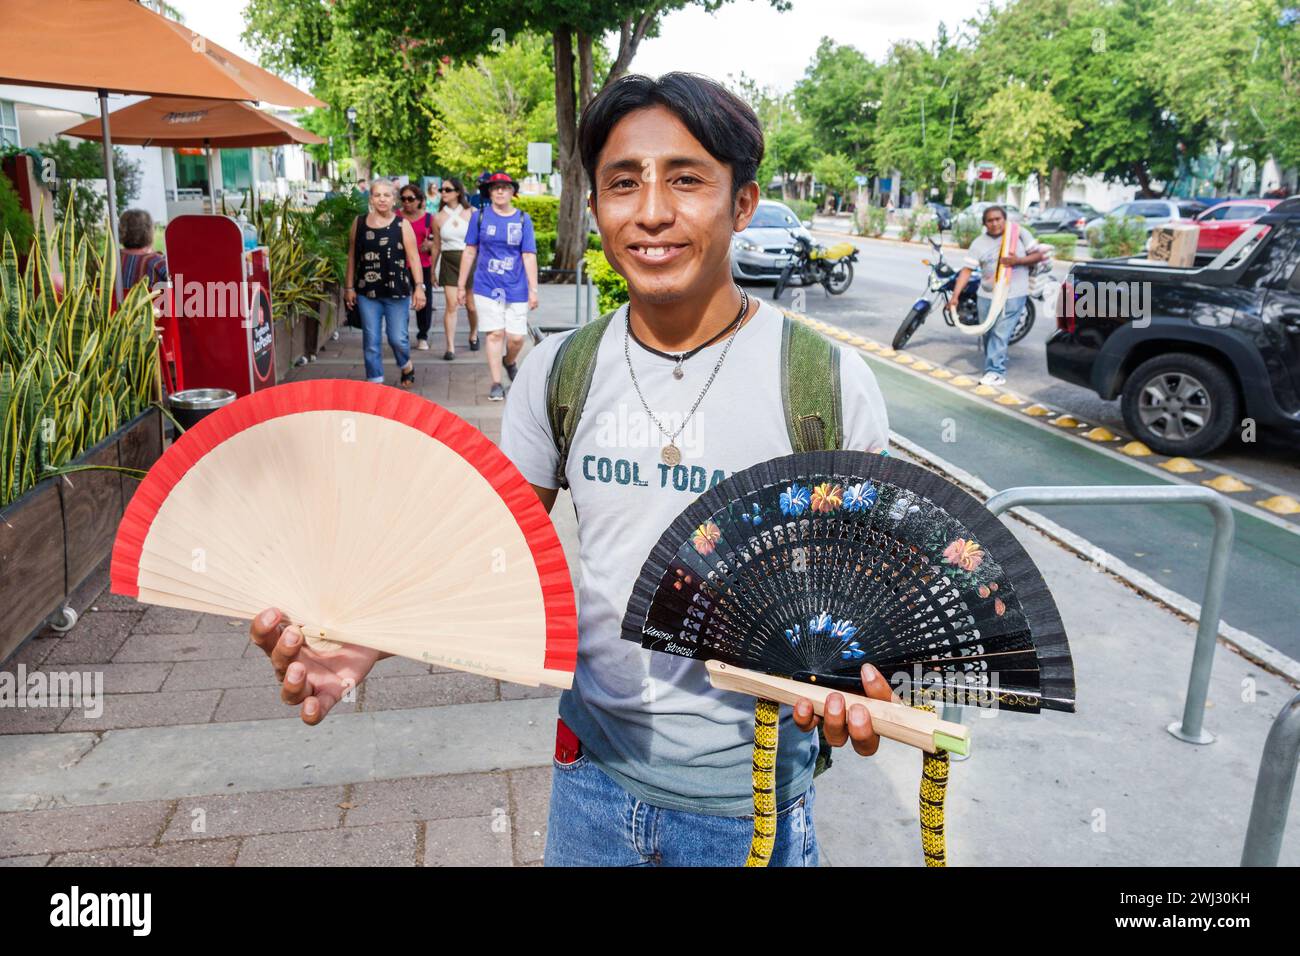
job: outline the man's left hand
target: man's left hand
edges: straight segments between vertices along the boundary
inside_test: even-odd
[[[826,700],[823,719],[814,714],[812,702],[804,697],[795,704],[793,716],[796,724],[802,731],[808,732],[823,724],[827,741],[834,747],[839,747],[851,740],[854,749],[860,756],[872,756],[879,748],[880,738],[873,728],[870,712],[863,704],[854,704],[846,714],[844,697],[838,693],[830,693]],[[876,700],[893,701],[892,688],[877,669],[870,664],[863,664],[861,675],[865,695]]]

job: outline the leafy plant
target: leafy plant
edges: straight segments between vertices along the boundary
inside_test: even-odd
[[[785,204],[793,211],[800,222],[806,221],[812,219],[817,207],[816,202],[809,200],[795,199],[785,200]]]
[[[33,237],[33,221],[31,216],[23,209],[18,195],[7,177],[0,172],[0,233],[12,236],[16,248],[24,249],[29,248]]]
[[[1142,218],[1135,217],[1121,217],[1107,216],[1100,227],[1093,227],[1087,230],[1089,250],[1094,258],[1105,259],[1132,256],[1144,249],[1147,241],[1147,235]]]
[[[547,195],[520,195],[513,198],[513,205],[529,215],[536,233],[547,232],[556,232],[559,212],[559,197]]]
[[[882,207],[871,205],[866,205],[858,209],[856,216],[856,223],[859,234],[871,237],[880,237],[886,232],[887,216],[886,210]]]
[[[57,137],[39,145],[39,151],[46,160],[52,161],[52,170],[57,183],[54,208],[56,221],[61,222],[68,214],[78,218],[77,231],[87,236],[93,246],[98,246],[107,218],[106,194],[89,183],[105,181],[102,145],[92,141],[75,142]],[[129,159],[120,148],[115,147],[113,164],[116,187],[116,199],[119,216],[138,197],[142,175],[141,164]]]
[[[584,257],[584,267],[598,291],[598,309],[602,315],[618,307],[629,299],[626,279],[614,270],[602,251],[588,250]]]
[[[951,230],[952,239],[962,248],[968,248],[983,230],[982,226],[971,216],[960,215],[954,218]]]
[[[158,373],[158,356],[152,300],[146,284],[133,285],[117,310],[112,305],[118,260],[104,234],[96,245],[79,230],[77,217],[69,213],[49,236],[38,222],[24,270],[18,269],[18,249],[10,235],[4,235],[0,249],[0,507],[10,503],[41,480],[66,468],[68,464],[152,404]],[[51,264],[57,261],[62,270],[61,283]]]
[[[557,233],[553,231],[538,231],[534,234],[537,248],[537,256],[538,266],[542,268],[550,266],[554,258]]]
[[[1074,260],[1078,238],[1072,234],[1064,233],[1044,235],[1037,237],[1041,242],[1053,246],[1056,258],[1064,260]]]
[[[329,297],[327,284],[335,278],[337,265],[325,253],[334,247],[322,239],[311,211],[293,209],[287,199],[281,202],[266,202],[255,206],[253,226],[257,229],[260,242],[268,248],[272,280],[272,312],[292,329],[300,315],[316,313],[321,302]]]

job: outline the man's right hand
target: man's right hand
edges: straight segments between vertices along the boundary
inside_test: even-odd
[[[307,646],[300,628],[290,624],[278,609],[268,608],[259,614],[250,624],[250,639],[267,654],[282,685],[282,701],[293,706],[301,704],[301,720],[310,725],[318,724],[339,700],[356,688],[383,655],[380,651],[346,643],[330,651],[316,651]]]

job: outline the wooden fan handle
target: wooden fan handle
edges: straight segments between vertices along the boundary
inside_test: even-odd
[[[729,665],[715,660],[706,660],[705,665],[712,686],[718,689],[735,691],[757,697],[791,705],[802,699],[811,700],[816,715],[824,716],[825,702],[830,693],[841,693],[847,708],[859,703],[870,710],[874,730],[882,736],[933,753],[942,749],[961,754],[968,753],[970,735],[969,728],[957,723],[942,720],[933,713],[917,709],[902,703],[882,701],[825,687],[770,675]]]

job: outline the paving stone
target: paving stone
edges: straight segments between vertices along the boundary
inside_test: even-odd
[[[50,667],[40,668],[43,673],[66,673],[70,670],[91,675],[91,680],[101,679],[94,675],[102,675],[102,689],[105,694],[149,693],[159,690],[173,665],[162,663],[109,663],[84,666]],[[87,686],[83,675],[83,686]]]
[[[426,776],[396,780],[359,783],[354,786],[345,820],[346,826],[463,817],[489,816],[498,811],[509,812],[508,789],[506,777],[500,773]]]
[[[542,685],[535,687],[503,681],[500,684],[500,696],[502,700],[511,700],[533,698],[561,697],[562,689]]]
[[[188,661],[175,663],[163,689],[167,691],[198,690],[278,685],[275,670],[265,655],[261,653],[260,658],[243,658],[236,660]]]
[[[391,657],[380,661],[372,668],[366,680],[384,677],[403,676],[421,676],[429,674],[431,669],[430,664],[413,659],[402,657]]]
[[[363,685],[365,692],[363,709],[368,712],[396,709],[437,706],[464,703],[492,701],[497,699],[497,682],[481,676],[457,672],[450,674],[429,675],[414,677],[386,677],[366,680]]]
[[[47,665],[59,663],[108,663],[125,641],[132,629],[142,616],[141,612],[112,611],[86,612],[72,630],[57,640],[57,644],[43,662]]]
[[[58,638],[42,637],[32,637],[17,649],[0,670],[16,671],[18,663],[24,663],[29,669],[42,663],[58,644]]]
[[[45,865],[51,858],[49,854],[32,855],[0,858],[0,867],[40,867]]]
[[[184,633],[180,634],[132,634],[113,657],[114,663],[133,662],[166,662],[239,659],[243,654],[246,647],[253,647],[245,634]]]
[[[426,827],[424,867],[456,866],[488,867],[512,865],[510,820],[507,814],[497,816],[435,820],[429,822]]]
[[[402,823],[319,831],[307,831],[250,837],[244,840],[236,862],[236,866],[334,866],[347,867],[370,866],[416,866],[417,825]]]
[[[158,606],[148,606],[143,616],[133,629],[134,634],[174,634],[191,633],[196,629],[201,613],[182,609]]]
[[[90,606],[92,611],[108,611],[119,610],[142,611],[147,607],[138,602],[135,598],[114,594],[106,588],[92,601]]]
[[[149,867],[234,866],[240,842],[236,839],[225,839],[166,844],[157,847],[145,846],[62,854],[54,857],[49,866],[102,867]]]
[[[108,847],[152,844],[160,833],[170,805],[169,801],[143,802],[16,812],[0,814],[0,857],[33,854],[94,850]]]
[[[0,734],[51,733],[57,731],[59,726],[71,711],[70,707],[26,707],[20,708],[2,707],[0,711]]]
[[[214,633],[233,633],[241,635],[246,641],[248,637],[249,621],[217,615],[204,613],[200,615],[196,628],[197,632]]]
[[[514,840],[516,859],[520,862],[540,861],[543,857],[547,827],[552,779],[552,768],[548,766],[509,771],[508,775],[511,803],[516,830]]]
[[[279,683],[264,687],[230,688],[223,691],[220,703],[213,717],[213,722],[231,722],[245,720],[255,720],[297,718],[300,710],[281,701]],[[340,701],[330,712],[330,717],[354,712],[357,708],[356,702]],[[269,668],[269,663],[264,665]]]
[[[209,722],[221,697],[219,689],[198,691],[160,692],[148,694],[105,695],[102,714],[98,718],[86,717],[81,710],[74,709],[60,727],[60,731],[101,731],[137,727],[183,725]]]
[[[201,840],[306,830],[332,829],[338,826],[344,811],[338,806],[344,800],[344,787],[328,787],[192,797],[181,800],[167,830],[162,837],[162,842]],[[201,824],[203,830],[195,832],[195,824]]]

